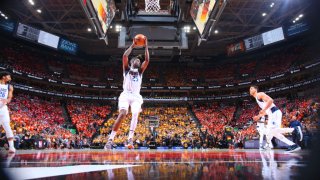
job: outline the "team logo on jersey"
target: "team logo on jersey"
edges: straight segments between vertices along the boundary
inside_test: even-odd
[[[132,81],[137,82],[138,81],[138,77],[134,77],[133,76]]]
[[[130,77],[131,75],[131,80],[135,82],[139,81],[138,80],[138,77],[139,73],[138,72],[130,71],[129,70]]]

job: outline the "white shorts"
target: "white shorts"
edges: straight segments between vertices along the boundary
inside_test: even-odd
[[[268,116],[268,128],[281,128],[282,120],[282,112],[279,110],[278,110],[273,113],[269,113]]]
[[[262,123],[258,122],[257,125],[257,130],[259,133],[260,134],[265,134],[265,127],[264,123]]]
[[[128,114],[129,105],[131,108],[131,112],[134,113],[139,113],[141,110],[141,106],[143,103],[143,99],[141,95],[139,94],[134,94],[126,92],[122,92],[119,97],[118,102],[119,111],[124,109],[125,110],[126,110]]]

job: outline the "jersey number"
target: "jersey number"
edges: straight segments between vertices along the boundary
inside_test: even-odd
[[[5,97],[7,92],[3,91],[0,91],[0,97],[3,98]]]

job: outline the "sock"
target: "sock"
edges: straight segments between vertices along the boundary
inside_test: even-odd
[[[132,118],[130,126],[129,136],[128,139],[133,138],[134,132],[136,128],[138,120],[138,117],[139,113],[132,113]]]
[[[9,145],[9,149],[14,149],[14,145],[13,140],[9,140],[11,141],[8,141]]]
[[[128,140],[133,138],[134,134],[134,132],[135,131],[131,130],[130,129],[129,134]]]
[[[259,143],[261,147],[263,143],[263,135],[264,134],[260,133],[259,138]]]
[[[117,132],[112,130],[111,135],[110,133],[109,139],[112,139],[113,140]]]

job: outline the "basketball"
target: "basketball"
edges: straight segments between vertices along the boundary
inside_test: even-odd
[[[142,34],[137,34],[134,38],[134,42],[136,46],[144,46],[146,42],[146,37]]]

